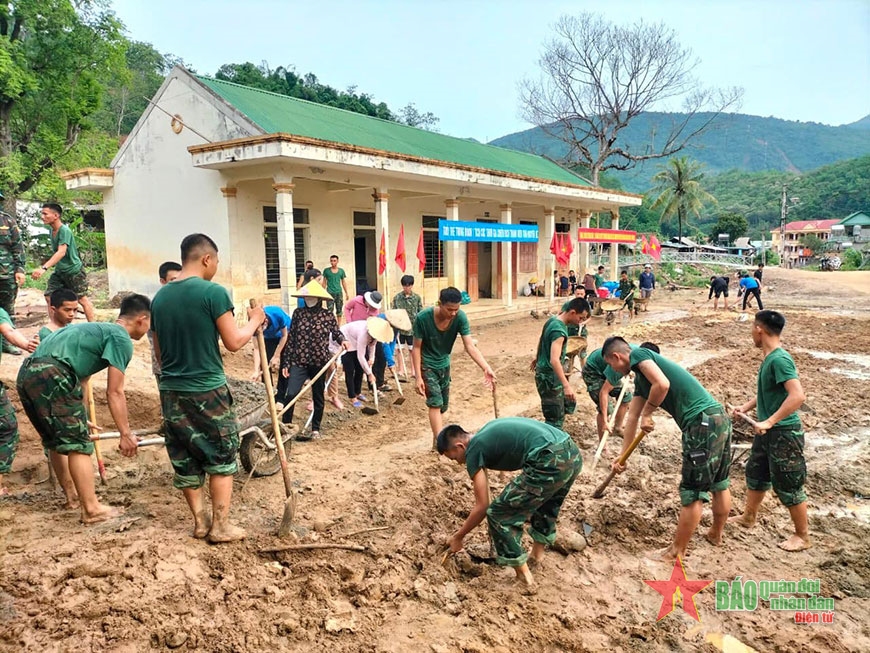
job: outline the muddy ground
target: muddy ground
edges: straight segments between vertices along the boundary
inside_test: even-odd
[[[870,363],[870,274],[767,271],[764,301],[788,316],[785,345],[794,355],[809,399],[802,414],[807,432],[808,485],[814,549],[790,555],[775,547],[791,530],[786,510],[770,497],[753,532],[730,527],[718,549],[696,535],[684,564],[689,579],[821,580],[821,594],[836,600],[833,624],[795,625],[793,612],[775,612],[764,602],[753,612],[717,612],[713,585],[697,595],[700,624],[678,609],[657,623],[661,596],[642,581],[669,578],[672,566],[648,560],[643,553],[664,546],[672,536],[678,511],[679,436],[666,414],[601,501],[590,498],[606,467],[590,471],[595,442],[594,412],[585,391],[565,426],[582,449],[586,465],[563,509],[560,528],[588,534],[588,547],[568,556],[549,551],[536,595],[523,595],[512,583],[513,572],[475,562],[463,553],[445,570],[438,554],[442,539],[459,525],[472,505],[470,483],[460,466],[428,452],[429,436],[423,401],[412,394],[402,407],[387,405],[376,418],[329,408],[320,441],[293,444],[290,465],[299,496],[295,542],[361,544],[365,551],[335,549],[261,555],[260,550],[283,543],[275,536],[284,496],[281,476],[237,480],[232,516],[249,531],[247,541],[214,547],[190,538],[191,522],[163,450],[151,447],[129,462],[107,446],[109,484],[99,490],[104,501],[127,507],[125,518],[86,529],[49,488],[38,439],[23,413],[19,413],[22,443],[8,484],[13,494],[0,500],[0,651],[133,651],[170,649],[208,651],[459,651],[495,653],[513,651],[718,651],[731,637],[760,651],[870,651]],[[640,319],[608,329],[599,318],[589,326],[594,347],[613,332],[660,343],[664,354],[683,363],[721,400],[740,401],[753,394],[760,354],[752,348],[748,323],[701,305],[707,293],[689,290],[662,293]],[[543,323],[524,314],[511,321],[473,328],[481,349],[497,373],[500,415],[541,416],[528,364]],[[456,349],[450,419],[475,430],[492,417],[492,400],[471,360]],[[128,397],[134,428],[157,424],[160,412],[145,342],[140,342],[128,374]],[[228,373],[244,380],[251,369],[251,347],[225,357]],[[14,379],[20,359],[4,355],[0,371],[15,404]],[[735,512],[745,496],[742,463],[732,470]],[[96,381],[99,422],[111,425],[103,391],[106,373]],[[466,540],[469,551],[486,553],[486,533],[480,528]],[[495,492],[508,478],[493,473]]]

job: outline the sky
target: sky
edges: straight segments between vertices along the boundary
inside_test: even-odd
[[[563,14],[592,11],[615,23],[662,22],[675,31],[680,42],[701,60],[694,74],[708,87],[743,86],[745,93],[741,113],[836,125],[854,122],[870,113],[870,0],[611,0],[603,1],[509,0],[111,0],[131,39],[148,42],[161,52],[177,55],[200,74],[213,75],[222,64],[249,62],[291,67],[299,74],[313,72],[321,82],[343,90],[353,85],[396,111],[412,101],[420,111],[435,113],[441,133],[487,141],[531,127],[520,116],[518,85],[522,79],[538,77],[537,61],[554,22]]]

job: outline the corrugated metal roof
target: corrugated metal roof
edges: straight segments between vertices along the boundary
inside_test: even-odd
[[[543,157],[483,144],[473,141],[444,135],[332,107],[219,80],[198,76],[198,80],[269,134],[284,133],[422,158],[438,162],[456,164],[578,186],[591,187],[589,182]]]
[[[786,231],[812,231],[810,230],[820,231],[829,230],[833,225],[838,224],[841,220],[833,219],[828,219],[826,220],[809,220],[789,222],[785,226]],[[772,229],[771,232],[779,232],[779,229]]]

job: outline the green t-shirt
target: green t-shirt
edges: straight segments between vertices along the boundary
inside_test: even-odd
[[[4,308],[0,308],[0,324],[6,324],[14,328],[14,325],[8,313]],[[2,345],[5,339],[0,335],[0,351],[2,351]]]
[[[67,245],[67,250],[65,255],[55,266],[56,271],[66,275],[78,273],[82,267],[82,262],[78,254],[74,236],[70,228],[66,225],[62,224],[56,235],[52,231],[51,238],[52,251],[57,252],[60,245]]]
[[[595,285],[596,289],[600,288],[605,282],[605,280],[603,276],[599,274],[595,274]]]
[[[78,379],[82,379],[110,366],[124,372],[133,356],[133,343],[126,329],[117,323],[90,322],[70,325],[51,333],[42,340],[33,354],[34,357],[51,357],[68,365],[75,373]]]
[[[338,268],[334,273],[331,268],[327,268],[322,272],[327,281],[327,292],[334,295],[343,292],[341,284],[341,281],[346,278],[346,273],[342,268]]]
[[[598,381],[602,386],[605,379],[614,387],[620,387],[622,375],[621,375],[608,365],[603,357],[601,347],[592,352],[587,356],[585,365],[583,369],[583,377],[587,384],[590,385],[590,380]]]
[[[757,381],[757,415],[759,421],[764,421],[776,412],[787,397],[788,393],[785,388],[785,383],[789,380],[798,378],[797,368],[791,355],[782,348],[777,348],[769,353],[764,359],[760,368]],[[775,426],[790,427],[800,427],[801,421],[798,413],[794,412],[777,422]]]
[[[633,349],[630,354],[631,369],[636,372],[635,381],[635,395],[648,399],[651,385],[638,367],[642,361],[651,360],[656,363],[670,383],[670,387],[660,406],[672,416],[682,431],[685,431],[695,418],[708,409],[721,406],[692,374],[679,365],[650,350],[638,347]]]
[[[38,336],[40,340],[40,342],[53,332],[53,331],[46,326],[42,326],[38,332]]]
[[[152,303],[151,328],[156,334],[161,356],[161,375],[159,385],[160,389],[187,392],[204,392],[221,387],[227,383],[218,342],[219,334],[216,324],[218,318],[234,308],[227,290],[221,286],[198,277],[189,277],[163,286],[156,295]]]
[[[551,379],[555,381],[556,377],[550,361],[550,353],[553,342],[561,338],[562,342],[560,361],[564,364],[568,333],[566,326],[563,322],[556,317],[550,317],[544,325],[539,341],[537,353],[536,368],[536,374],[548,375]]]
[[[450,364],[450,357],[457,335],[470,336],[470,326],[465,312],[460,309],[445,331],[438,330],[435,324],[434,307],[428,307],[419,313],[414,323],[414,338],[422,340],[422,364],[430,369],[439,370],[448,368]]]
[[[527,458],[548,446],[566,441],[570,437],[567,433],[548,424],[527,418],[511,417],[490,421],[470,439],[466,452],[466,468],[471,478],[482,468],[504,471],[521,470]]]

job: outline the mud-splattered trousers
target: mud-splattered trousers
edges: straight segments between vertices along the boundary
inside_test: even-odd
[[[18,425],[15,410],[8,397],[4,383],[0,383],[0,474],[6,474],[10,471],[16,453],[19,440]]]
[[[497,554],[497,564],[516,567],[525,563],[528,557],[521,544],[521,538],[525,522],[530,521],[529,535],[536,542],[551,545],[556,538],[556,523],[560,509],[574,481],[582,468],[582,458],[576,445],[569,437],[563,442],[551,445],[529,456],[525,462],[520,475],[514,478],[492,502],[486,512],[489,532]]]
[[[797,505],[807,500],[804,484],[806,479],[806,464],[804,456],[804,434],[800,426],[790,426],[770,429],[764,435],[755,435],[745,473],[748,490],[767,491],[772,487],[777,496],[786,507]]]

